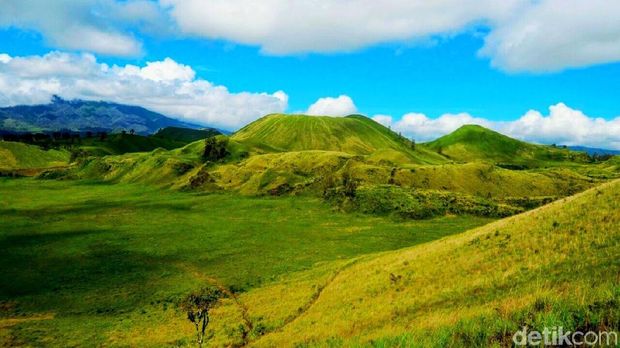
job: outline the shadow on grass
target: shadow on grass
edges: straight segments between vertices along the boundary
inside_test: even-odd
[[[0,301],[17,301],[21,311],[46,311],[80,313],[114,313],[132,309],[148,303],[148,284],[163,273],[164,260],[142,253],[126,250],[118,243],[108,242],[106,235],[113,231],[93,229],[42,234],[24,234],[6,237],[0,240],[0,267],[3,271],[3,280],[0,284]]]
[[[182,211],[188,211],[192,209],[192,202],[153,202],[149,200],[139,200],[118,202],[105,200],[95,200],[90,199],[70,204],[64,204],[52,205],[35,208],[8,208],[0,209],[0,219],[4,216],[17,216],[34,219],[45,218],[55,216],[64,216],[100,213],[110,209],[157,210]]]

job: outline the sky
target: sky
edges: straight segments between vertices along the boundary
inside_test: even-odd
[[[105,100],[143,106],[166,115],[204,125],[234,130],[268,113],[299,113],[336,116],[360,113],[421,142],[449,133],[464,124],[479,124],[526,141],[620,149],[620,2],[609,0],[385,0],[156,0],[0,0],[0,106],[46,103],[55,94],[67,99]]]

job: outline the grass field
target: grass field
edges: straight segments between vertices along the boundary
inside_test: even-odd
[[[432,143],[417,145],[362,115],[342,118],[269,115],[228,136],[220,135],[209,144],[201,139],[179,148],[129,153],[173,140],[117,135],[106,150],[95,145],[91,154],[80,154],[70,166],[46,170],[36,178],[0,179],[0,268],[4,274],[0,287],[0,346],[194,346],[194,328],[179,309],[179,299],[204,286],[215,285],[227,294],[211,312],[207,346],[221,347],[259,346],[264,347],[433,347],[510,346],[511,333],[525,325],[536,328],[558,325],[571,329],[620,329],[620,228],[620,186],[618,158],[601,161],[563,149],[525,143],[477,126],[466,126]],[[11,145],[10,153],[24,157],[12,159],[12,168],[27,168],[65,158],[70,154],[49,152],[23,144]],[[526,210],[530,211],[498,221],[490,217],[510,216]]]
[[[0,336],[6,343],[56,346],[114,344],[116,336],[173,315],[172,323],[184,323],[183,314],[168,310],[180,296],[213,280],[237,292],[276,282],[281,276],[326,263],[339,262],[364,254],[401,248],[433,240],[484,224],[492,220],[472,217],[450,217],[421,221],[398,221],[386,218],[337,213],[315,198],[300,197],[260,198],[242,197],[229,194],[205,195],[164,191],[151,187],[121,184],[114,185],[66,181],[46,181],[30,179],[1,179],[0,184],[0,218],[2,225],[0,232],[0,265],[5,279],[0,286],[1,313]],[[157,338],[152,344],[168,344],[176,339],[189,343],[192,337],[191,326],[174,329],[177,333]]]

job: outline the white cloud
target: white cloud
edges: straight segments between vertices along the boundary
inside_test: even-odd
[[[162,61],[152,62],[147,62],[146,67],[141,68],[129,65],[119,70],[119,74],[138,76],[147,79],[159,82],[166,81],[190,81],[194,79],[195,75],[195,71],[190,67],[186,65],[176,63],[175,61],[170,58],[166,58]]]
[[[510,71],[550,71],[561,70],[568,67],[577,67],[616,61],[620,60],[620,2],[605,0],[542,0],[534,3],[513,17],[503,21],[486,37],[484,46],[480,52],[483,56],[490,57],[494,66]]]
[[[546,144],[580,145],[616,149],[620,149],[620,117],[610,120],[587,116],[581,111],[573,109],[562,103],[558,103],[549,107],[549,115],[544,115],[538,111],[532,109],[515,121],[501,122],[489,120],[472,116],[466,113],[454,114],[445,114],[435,118],[430,118],[420,113],[407,113],[399,120],[395,121],[392,117],[385,115],[378,115],[373,117],[374,120],[385,125],[391,125],[393,130],[420,141],[429,141],[449,133],[464,125],[475,124],[486,127],[515,138],[531,142]]]
[[[167,115],[214,126],[230,129],[235,129],[268,113],[283,112],[287,107],[288,97],[282,90],[272,94],[247,92],[233,93],[223,86],[214,85],[208,81],[195,78],[195,73],[191,67],[177,63],[170,58],[157,62],[149,62],[144,68],[133,65],[115,66],[99,63],[93,55],[87,54],[80,55],[57,52],[52,52],[43,56],[13,57],[6,55],[0,55],[0,105],[33,104],[48,102],[53,94],[72,99],[103,100],[142,106]]]
[[[17,1],[0,1],[0,27],[11,26],[40,32],[49,44],[55,47],[63,49],[79,50],[117,56],[134,56],[141,53],[141,43],[130,33],[132,29],[139,28],[145,31],[154,26],[159,26],[159,31],[163,30],[160,23],[168,23],[157,4],[151,1],[143,0],[132,0],[120,2],[113,0],[83,0],[79,1],[71,0],[21,0]]]
[[[386,127],[391,127],[392,125],[393,120],[391,116],[389,115],[378,114],[371,117],[371,118],[378,123]]]
[[[461,33],[473,28],[485,28],[488,32],[480,55],[491,59],[492,65],[503,70],[543,72],[617,61],[620,57],[620,2],[605,0],[507,0],[503,1],[487,0],[395,0],[385,1],[363,0],[330,0],[312,1],[268,0],[264,1],[244,0],[161,0],[183,33],[213,39],[223,39],[239,43],[258,46],[266,53],[279,55],[312,52],[345,52],[386,42],[407,42]]]
[[[491,122],[484,119],[474,117],[466,113],[452,114],[444,114],[437,118],[432,119],[421,113],[407,113],[401,117],[399,121],[395,121],[389,116],[381,115],[373,117],[376,121],[384,124],[390,124],[395,131],[400,132],[419,141],[425,141],[432,140],[453,131],[466,124],[477,124],[487,127],[491,127]]]
[[[170,8],[170,12],[183,33],[215,39],[224,39],[244,44],[261,46],[264,52],[275,54],[314,52],[335,52],[348,51],[383,42],[412,40],[439,34],[449,34],[459,31],[471,24],[479,22],[493,22],[507,16],[523,0],[445,0],[439,1],[417,0],[391,0],[387,1],[365,0],[325,0],[319,1],[291,0],[266,0],[262,1],[248,0],[161,0],[161,4]]]
[[[13,58],[7,54],[0,54],[0,63],[7,63]]]
[[[549,107],[549,114],[545,116],[538,111],[531,110],[516,121],[497,125],[497,128],[517,138],[544,143],[554,143],[570,145],[588,145],[606,147],[620,148],[620,117],[610,120],[587,116],[582,111],[573,109],[563,103],[559,103]]]
[[[441,36],[449,36],[481,28],[487,33],[479,55],[490,58],[492,65],[502,70],[543,72],[620,61],[620,2],[605,0],[444,0],[437,1],[419,0],[317,0],[313,1],[297,0],[138,0],[20,0],[16,1],[0,1],[0,27],[11,26],[41,32],[48,44],[58,48],[118,56],[134,56],[142,53],[140,35],[162,36],[168,35],[227,40],[236,43],[257,46],[265,53],[281,55],[305,53],[347,52],[383,43],[408,43]]]
[[[320,116],[324,115],[331,116],[345,116],[356,113],[357,109],[352,99],[348,96],[344,95],[341,95],[335,98],[329,97],[319,98],[316,102],[311,105],[306,112],[306,114],[311,115],[316,115]]]

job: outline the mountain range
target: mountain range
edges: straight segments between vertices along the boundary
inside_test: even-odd
[[[138,106],[133,106],[102,101],[67,100],[54,96],[49,104],[33,105],[22,105],[0,108],[0,130],[19,132],[44,132],[66,130],[81,132],[90,131],[107,131],[116,132],[133,130],[138,134],[146,135],[156,133],[159,129],[167,127],[178,127],[198,129],[205,127],[171,118]]]

